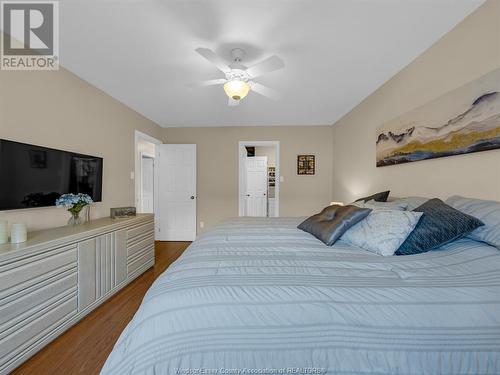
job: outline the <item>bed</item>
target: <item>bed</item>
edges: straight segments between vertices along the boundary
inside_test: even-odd
[[[155,281],[135,316],[120,337],[102,370],[101,375],[149,374],[399,374],[500,374],[500,251],[492,246],[468,239],[460,239],[436,251],[418,255],[381,257],[338,241],[332,248],[295,227],[303,218],[240,218],[224,222],[198,238],[172,266]]]

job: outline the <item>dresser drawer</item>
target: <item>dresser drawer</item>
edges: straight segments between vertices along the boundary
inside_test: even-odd
[[[70,292],[51,300],[39,311],[35,313],[18,325],[12,326],[0,334],[0,371],[28,351],[74,316],[76,315],[77,309],[77,301],[76,290]]]
[[[29,257],[4,265],[0,267],[0,300],[10,295],[24,290],[40,283],[52,277],[63,269],[76,267],[77,257],[76,245],[59,248],[44,253]]]
[[[154,236],[154,222],[153,221],[133,227],[127,230],[127,244],[129,245],[139,240],[140,237],[149,236]]]
[[[153,260],[154,262],[154,246],[153,244],[148,247],[142,250],[136,254],[136,256],[128,261],[128,265],[127,269],[128,275],[132,275],[132,274],[143,266],[148,262]]]
[[[77,269],[74,267],[59,274],[48,280],[21,292],[0,300],[0,334],[10,327],[28,318],[44,307],[49,301],[66,292],[76,291],[77,285]]]
[[[127,255],[128,259],[135,257],[136,255],[146,248],[151,246],[154,245],[154,238],[153,233],[145,238],[142,239],[138,242],[134,244],[127,247]]]

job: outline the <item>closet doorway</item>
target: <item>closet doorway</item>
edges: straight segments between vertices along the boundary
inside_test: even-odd
[[[155,183],[154,178],[154,168],[156,151],[156,147],[162,143],[161,141],[137,130],[135,132],[135,172],[133,177],[135,178],[135,195],[136,209],[138,213],[155,213],[154,190]]]
[[[239,146],[239,216],[266,217],[279,217],[279,141],[240,141]]]

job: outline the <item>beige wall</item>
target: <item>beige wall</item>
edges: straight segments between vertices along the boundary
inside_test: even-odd
[[[168,128],[164,130],[164,143],[193,143],[197,145],[197,157],[198,221],[205,221],[205,229],[225,218],[238,216],[238,142],[263,140],[280,141],[280,171],[285,180],[280,186],[280,216],[294,216],[311,215],[330,203],[332,184],[332,167],[331,126],[289,126],[287,127],[224,127],[202,128]],[[316,176],[298,176],[296,172],[297,154],[315,154],[317,163]]]
[[[109,207],[134,205],[134,181],[130,179],[130,172],[134,170],[134,130],[136,129],[158,138],[161,138],[161,128],[155,124],[66,70],[62,69],[54,72],[42,72],[0,71],[0,138],[104,157],[103,186],[103,201],[93,207],[93,217],[109,216]],[[69,215],[63,208],[43,208],[0,212],[0,219],[27,223],[30,230],[65,225]]]
[[[276,151],[274,146],[258,146],[256,147],[255,148],[255,156],[266,156],[267,158],[268,163],[268,167],[275,167],[276,165]]]
[[[500,66],[500,0],[489,0],[475,12],[338,122],[333,126],[333,157],[334,163],[332,199],[337,200],[349,201],[356,197],[384,189],[391,189],[396,196],[415,195],[445,197],[454,194],[500,200],[500,150],[437,159],[379,168],[375,168],[375,129],[381,124],[484,75]]]

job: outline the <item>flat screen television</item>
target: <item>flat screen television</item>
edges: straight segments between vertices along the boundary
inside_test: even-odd
[[[102,181],[103,159],[99,157],[86,155],[0,139],[0,210],[7,210],[27,208],[54,206],[57,198],[66,193],[86,193],[96,202],[102,200]]]

